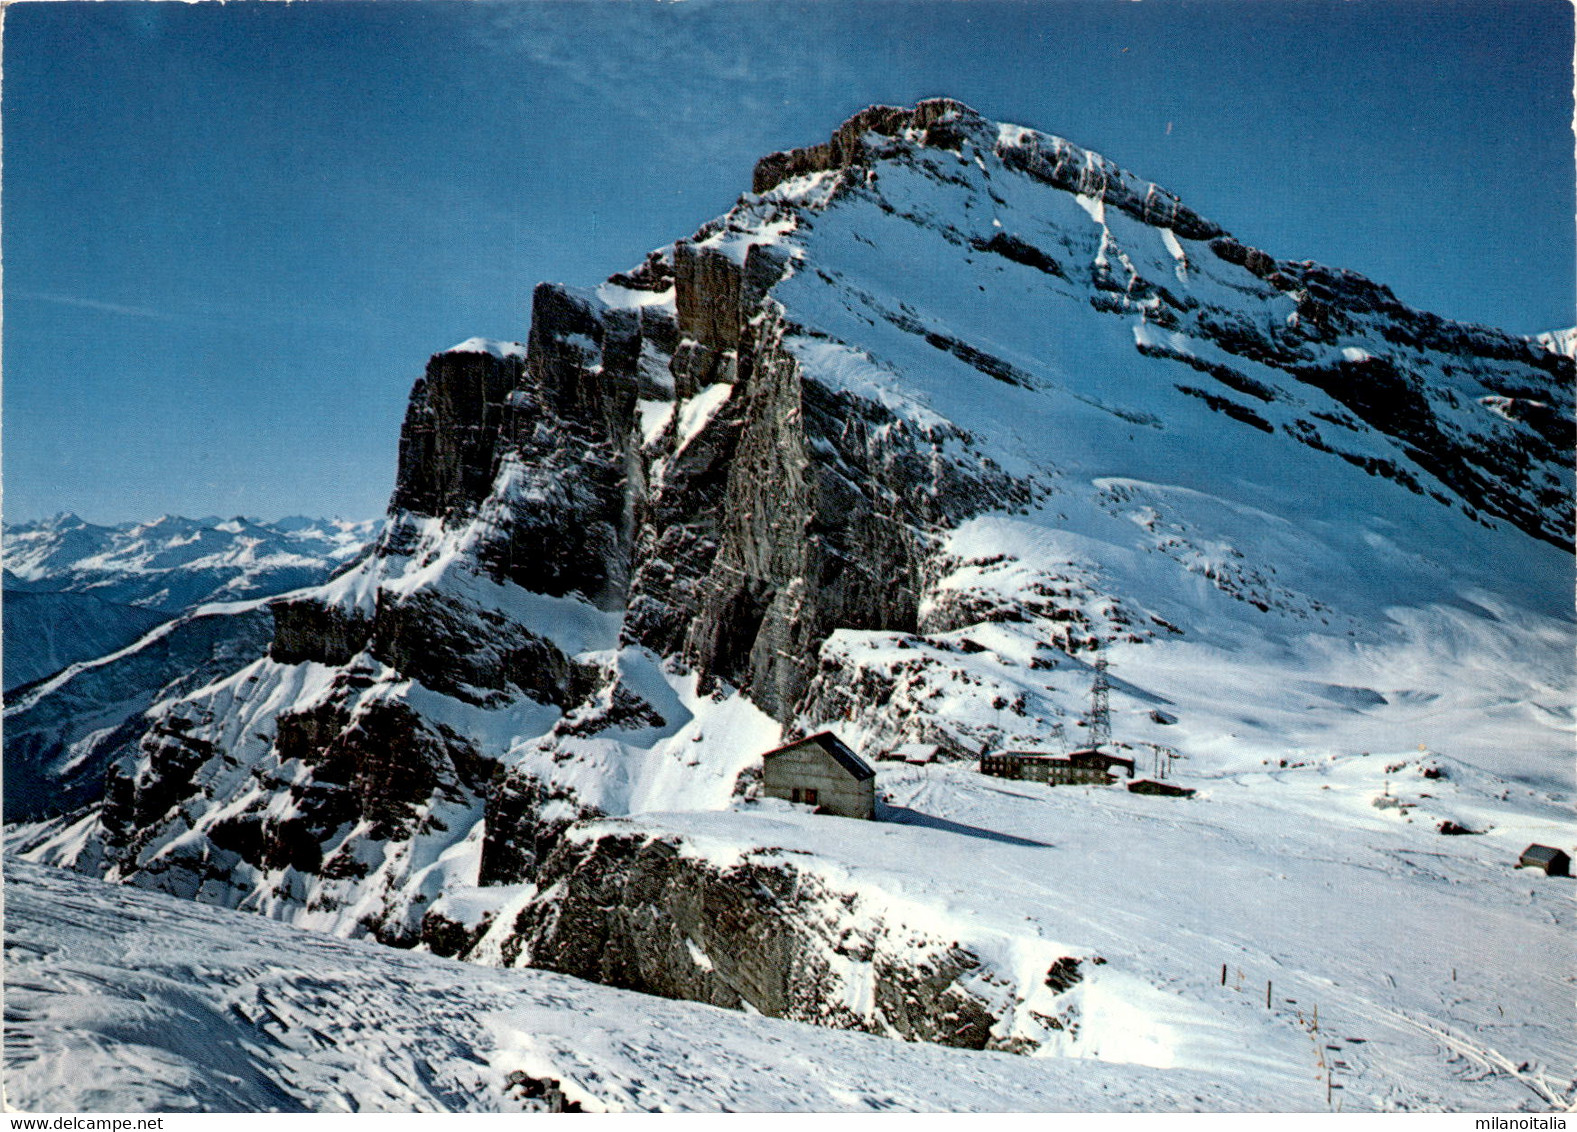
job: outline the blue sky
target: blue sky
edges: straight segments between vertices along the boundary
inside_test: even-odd
[[[474,335],[523,339],[531,289],[542,279],[589,285],[729,208],[763,152],[818,141],[861,105],[951,94],[989,115],[1063,135],[1172,190],[1198,211],[1271,253],[1355,269],[1391,286],[1407,303],[1524,333],[1573,323],[1572,8],[1562,0],[1354,0],[1025,0],[1021,2],[530,2],[62,3],[7,7],[3,41],[4,511],[13,520],[68,510],[104,522],[176,513],[376,516],[387,503],[406,394],[430,354]]]

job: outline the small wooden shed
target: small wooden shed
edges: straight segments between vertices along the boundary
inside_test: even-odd
[[[915,765],[925,765],[941,759],[941,749],[936,743],[906,743],[894,748],[883,757],[890,761],[900,761]]]
[[[1570,876],[1571,859],[1567,853],[1558,848],[1532,843],[1521,855],[1518,862],[1518,868],[1528,867],[1541,869],[1548,876]]]
[[[832,732],[822,732],[763,754],[763,791],[766,796],[814,806],[817,812],[869,820],[875,817],[875,771]]]

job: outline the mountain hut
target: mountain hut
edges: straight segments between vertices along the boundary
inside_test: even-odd
[[[768,796],[816,807],[816,812],[869,820],[875,817],[874,770],[835,735],[830,732],[822,732],[763,754],[763,792]]]
[[[1527,867],[1540,869],[1548,876],[1570,876],[1571,857],[1561,849],[1533,843],[1520,855],[1517,868]]]

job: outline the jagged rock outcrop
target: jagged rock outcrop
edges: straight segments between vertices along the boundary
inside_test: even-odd
[[[345,665],[365,647],[373,634],[373,620],[354,608],[348,610],[326,603],[315,595],[298,598],[285,598],[271,603],[269,608],[273,621],[273,633],[268,652],[275,660],[285,664],[296,664],[309,661],[332,666]]]
[[[502,949],[506,961],[551,969],[613,986],[807,1022],[965,1048],[1030,1052],[1040,1043],[1030,1035],[1077,1028],[1078,1008],[1060,997],[1082,980],[1081,959],[1066,955],[1050,962],[1043,988],[1015,986],[1013,973],[996,970],[967,947],[909,925],[884,906],[880,892],[840,888],[810,860],[772,848],[744,851],[733,865],[716,862],[681,838],[603,822],[575,826],[537,872],[541,895],[520,912]]]
[[[422,515],[441,516],[476,507],[491,488],[500,455],[498,440],[507,408],[506,397],[519,384],[524,362],[518,354],[498,354],[481,349],[438,354],[429,361],[426,373],[414,386],[401,432],[395,488],[390,503],[391,511],[407,511]]]
[[[1013,127],[1002,129],[969,107],[953,99],[940,98],[920,101],[914,108],[871,106],[842,123],[828,143],[768,155],[758,162],[753,173],[753,192],[766,193],[790,177],[866,165],[902,151],[889,140],[913,137],[926,147],[961,152],[965,139],[996,153],[1006,165],[1054,188],[1095,197],[1153,226],[1170,228],[1183,238],[1202,240],[1222,235],[1224,230],[1185,207],[1174,195],[1151,183],[1142,181],[1103,158],[1064,140]]]
[[[478,884],[506,884],[538,875],[540,863],[547,859],[566,831],[575,821],[595,816],[595,812],[579,803],[573,791],[552,786],[533,774],[516,771],[502,773],[489,792],[486,805],[486,832],[479,856]]]
[[[940,458],[945,445],[966,440],[955,430],[910,428],[863,400],[804,379],[798,360],[780,344],[787,327],[769,315],[761,320],[748,391],[738,399],[739,429],[722,498],[716,555],[695,588],[695,606],[681,611],[690,626],[681,653],[707,677],[724,679],[747,690],[753,700],[779,719],[791,719],[812,674],[816,649],[835,628],[911,631],[917,623],[921,569],[934,533],[978,510],[1027,504],[1031,490],[982,461],[976,469]]]

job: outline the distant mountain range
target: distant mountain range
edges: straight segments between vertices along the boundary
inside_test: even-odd
[[[45,520],[3,525],[4,597],[4,687],[9,691],[123,647],[157,625],[207,602],[238,601],[273,595],[319,582],[378,533],[378,522],[287,518],[272,524],[242,517],[190,519],[168,515],[149,521],[101,527],[66,512]]]
[[[379,533],[379,521],[316,520],[294,517],[270,524],[248,519],[162,517],[149,522],[100,526],[65,513],[43,521],[4,525],[5,817],[64,812],[98,796],[108,758],[147,726],[141,713],[158,700],[196,687],[267,650],[271,624],[265,602],[276,595],[322,582]]]

